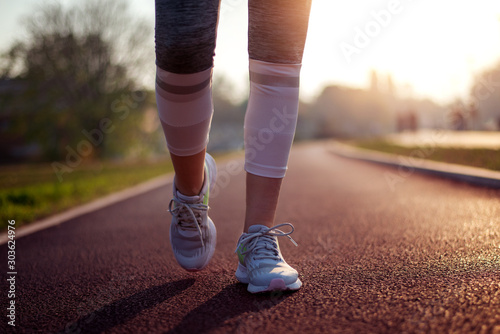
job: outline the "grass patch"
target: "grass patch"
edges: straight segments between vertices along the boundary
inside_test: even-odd
[[[33,221],[90,201],[103,196],[126,188],[135,185],[152,178],[173,171],[171,160],[148,162],[144,161],[131,163],[115,163],[111,162],[86,164],[78,167],[71,173],[64,173],[62,182],[59,181],[50,164],[7,166],[0,167],[0,229],[5,231],[8,220],[14,219],[17,226],[27,224]]]
[[[500,171],[500,150],[490,149],[468,148],[452,148],[424,146],[407,147],[394,144],[382,139],[375,139],[373,140],[356,140],[345,142],[348,144],[362,148],[388,153],[405,156],[409,156],[412,154],[416,157],[423,157],[430,160],[483,168],[496,171]],[[418,149],[422,151],[417,153]]]

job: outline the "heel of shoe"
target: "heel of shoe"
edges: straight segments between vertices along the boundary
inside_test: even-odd
[[[240,263],[238,263],[238,267],[235,274],[236,278],[242,283],[248,284],[249,282],[248,276],[248,272],[247,268]]]
[[[211,191],[213,189],[216,182],[217,176],[217,170],[216,163],[214,159],[210,154],[206,153],[205,160],[205,165],[207,170],[209,174],[209,180],[210,182],[209,187]]]

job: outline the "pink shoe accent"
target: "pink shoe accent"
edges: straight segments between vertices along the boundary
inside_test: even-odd
[[[272,279],[270,283],[268,288],[265,290],[268,291],[280,290],[282,291],[287,290],[286,284],[285,283],[283,279],[279,278],[274,278],[276,279]]]

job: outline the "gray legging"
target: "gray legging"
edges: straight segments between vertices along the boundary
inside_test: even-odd
[[[200,72],[212,67],[215,46],[220,0],[156,0],[155,5],[156,11],[155,37],[157,66],[164,70],[174,73],[185,74]],[[250,59],[283,64],[297,64],[301,63],[307,31],[311,0],[249,0],[249,18],[248,49]]]

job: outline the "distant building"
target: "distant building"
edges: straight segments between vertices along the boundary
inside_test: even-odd
[[[313,107],[312,112],[317,121],[317,133],[319,137],[341,137],[345,138],[377,136],[393,132],[395,127],[393,99],[375,90],[374,86],[369,90],[357,89],[339,86],[330,86],[325,88]]]

